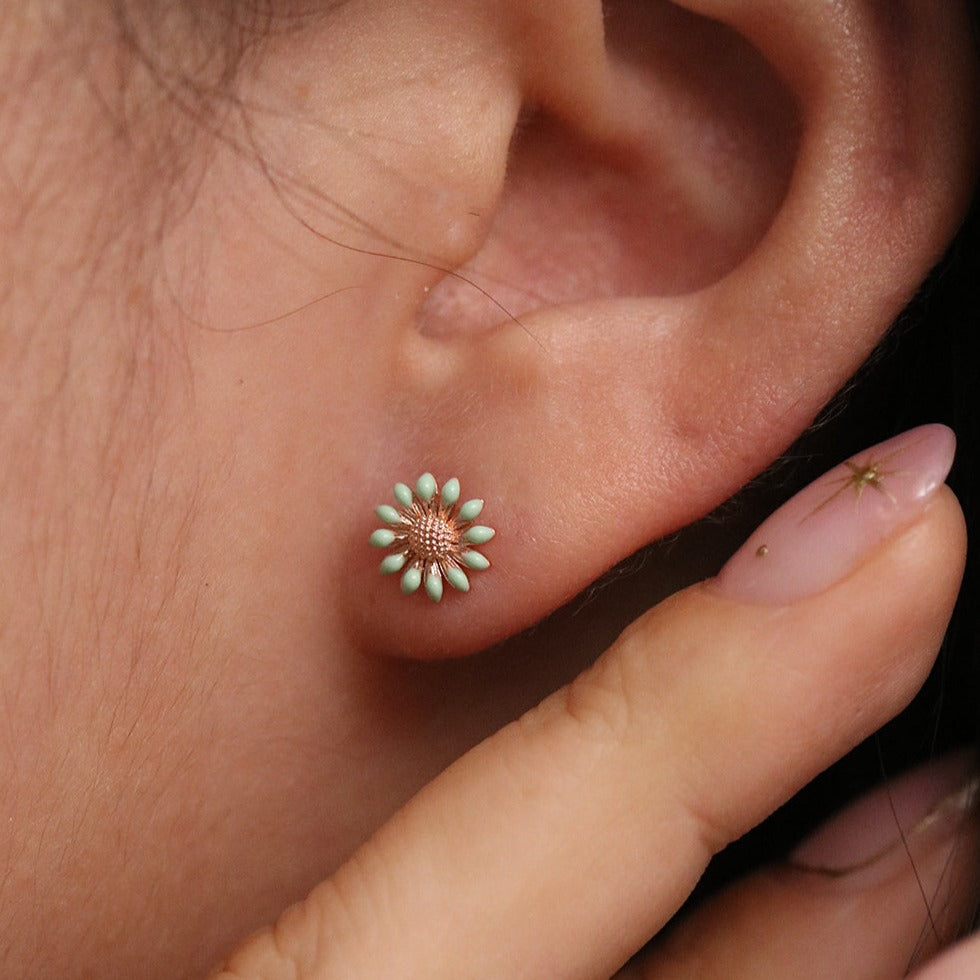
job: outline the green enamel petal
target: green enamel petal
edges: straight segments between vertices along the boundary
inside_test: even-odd
[[[474,525],[465,531],[462,538],[468,543],[478,545],[486,542],[493,538],[495,534],[495,530],[489,527],[480,525]]]
[[[461,561],[469,568],[475,570],[486,570],[490,565],[489,560],[484,556],[478,552],[472,550],[468,550],[461,555]]]
[[[395,508],[386,504],[376,507],[375,512],[380,519],[386,523],[396,525],[401,523],[401,516]]]
[[[425,472],[418,480],[416,486],[416,493],[422,500],[427,501],[431,500],[436,491],[437,485],[435,479],[431,473]]]
[[[395,533],[389,529],[378,529],[372,533],[369,540],[372,546],[381,548],[391,546],[395,540]]]
[[[444,507],[449,507],[456,503],[460,495],[460,485],[458,479],[453,476],[443,487],[441,493],[441,501]]]
[[[422,581],[422,571],[418,568],[412,565],[403,575],[401,581],[401,589],[406,595],[414,593],[419,587]]]
[[[482,511],[484,506],[484,499],[471,499],[463,504],[459,512],[459,519],[464,522],[472,521],[478,517]]]
[[[407,560],[405,554],[393,554],[384,558],[380,565],[380,570],[382,575],[387,575],[395,573],[401,570],[404,566]]]
[[[398,503],[407,508],[411,506],[413,498],[411,489],[405,484],[400,482],[395,484],[393,490],[394,496]]]
[[[425,581],[425,589],[430,598],[437,603],[441,600],[443,593],[443,587],[442,576],[437,572],[427,574]]]
[[[455,567],[448,567],[445,574],[452,587],[461,592],[469,592],[470,585],[467,575],[460,569]]]

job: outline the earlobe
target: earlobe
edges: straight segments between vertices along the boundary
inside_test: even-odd
[[[751,78],[784,79],[782,136],[762,169],[771,209],[711,276],[702,268],[686,289],[656,290],[648,282],[617,282],[625,267],[641,278],[652,276],[644,243],[657,240],[656,226],[625,234],[602,287],[585,272],[522,254],[517,233],[489,239],[502,261],[530,268],[538,283],[518,306],[521,320],[474,333],[436,328],[448,312],[466,312],[458,280],[428,302],[427,327],[439,337],[404,334],[401,431],[427,468],[444,464],[495,499],[494,573],[466,598],[466,614],[442,607],[439,643],[432,644],[419,604],[385,622],[361,617],[358,629],[366,646],[413,655],[463,653],[527,626],[641,545],[706,512],[762,468],[803,429],[873,347],[941,252],[965,207],[972,171],[972,109],[946,94],[971,89],[972,57],[967,29],[954,5],[902,4],[884,13],[880,4],[758,0],[734,3],[691,0],[677,24],[746,38],[774,70]],[[592,174],[603,178],[604,154],[617,147],[619,173],[633,180],[645,171],[629,166],[629,129],[620,118],[601,136],[593,115],[577,135],[564,118],[561,137],[591,151]],[[510,229],[519,230],[524,206],[531,236],[545,228],[562,256],[564,228],[534,213],[535,197],[531,195],[510,215]],[[547,187],[550,166],[567,169],[568,157],[540,152],[533,161],[541,187]],[[599,209],[584,209],[574,235],[581,236]],[[489,291],[512,303],[503,274]],[[689,13],[726,21],[727,27],[694,23]],[[577,293],[559,294],[579,274]],[[432,419],[451,419],[455,424],[432,427]],[[579,179],[589,182],[588,154]]]

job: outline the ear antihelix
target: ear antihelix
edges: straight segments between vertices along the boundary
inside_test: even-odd
[[[844,4],[805,0],[679,0],[682,6],[733,25],[751,41],[789,84],[805,115],[799,155],[786,202],[752,262],[737,270],[735,288],[744,295],[760,289],[796,321],[812,324],[813,335],[842,316],[866,325],[864,345],[854,349],[852,367],[864,357],[947,246],[970,196],[976,151],[976,115],[966,99],[949,97],[950,92],[969,93],[975,90],[975,61],[963,4],[881,3],[864,0]],[[771,274],[777,264],[783,271],[778,279]]]

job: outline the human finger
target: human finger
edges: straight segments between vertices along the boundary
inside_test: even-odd
[[[787,861],[758,872],[728,888],[675,927],[624,971],[623,980],[681,980],[685,978],[736,980],[764,976],[849,980],[903,976],[963,932],[975,912],[980,836],[976,810],[978,781],[974,753],[965,751],[930,764],[878,788],[838,814],[793,852]]]
[[[915,980],[973,980],[980,975],[980,934],[976,934],[958,944],[943,954],[921,971],[915,974]]]
[[[712,854],[765,816],[819,771],[906,704],[928,672],[945,627],[963,569],[964,535],[959,505],[941,485],[952,457],[952,435],[943,427],[924,427],[849,461],[791,500],[752,536],[715,581],[682,591],[637,621],[592,668],[519,720],[468,753],[414,798],[331,878],[229,958],[223,977],[607,977],[668,920],[692,888]]]

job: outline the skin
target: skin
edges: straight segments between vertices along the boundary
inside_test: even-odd
[[[927,0],[890,5],[751,0],[633,9],[590,2],[345,3],[270,29],[225,73],[220,18],[151,20],[131,5],[127,39],[102,3],[6,2],[0,22],[0,542],[0,927],[3,973],[14,976],[191,977],[226,957],[227,976],[609,976],[671,917],[716,849],[754,824],[908,701],[928,671],[958,586],[965,543],[957,505],[947,493],[835,589],[777,611],[725,601],[699,586],[655,607],[568,688],[616,634],[617,622],[550,630],[480,653],[542,619],[635,549],[709,511],[785,449],[860,364],[949,242],[972,190],[974,61],[961,7]],[[700,975],[702,951],[755,977],[766,949],[788,975],[849,976],[859,947],[882,976],[908,962],[894,938],[922,924],[913,874],[866,887],[851,945],[759,942],[778,907],[782,936],[829,936],[841,906],[765,872],[693,921],[697,942],[678,941],[629,967],[644,976]],[[493,567],[461,601],[403,600],[366,545],[374,506],[425,469],[460,476],[464,496],[486,497]],[[670,589],[667,569],[649,569],[651,602]]]

